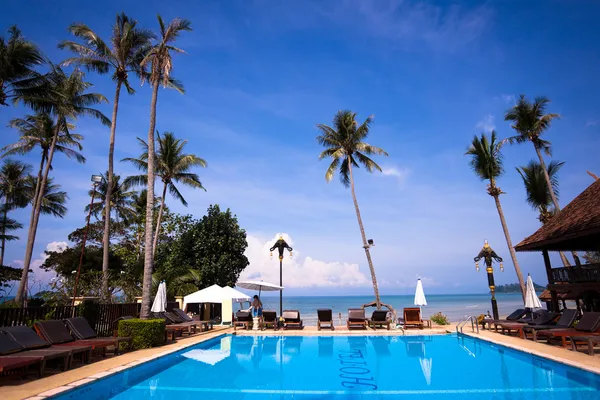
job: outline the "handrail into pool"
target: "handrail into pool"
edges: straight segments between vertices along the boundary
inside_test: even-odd
[[[460,329],[460,333],[463,333],[463,329],[465,325],[469,322],[471,322],[471,327],[473,332],[477,332],[478,335],[479,333],[479,329],[477,320],[475,316],[469,315],[465,315],[459,322],[456,327],[456,332],[459,333],[459,329]]]

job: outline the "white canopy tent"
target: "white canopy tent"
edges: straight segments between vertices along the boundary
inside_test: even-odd
[[[221,287],[215,284],[209,287],[185,296],[183,300],[183,305],[184,311],[188,304],[199,303],[216,303],[221,304],[221,321],[224,323],[231,323],[232,313],[232,302],[241,302],[250,300],[249,296],[239,291],[227,286],[225,287]]]
[[[223,288],[215,284],[209,287],[200,290],[191,294],[184,296],[183,306],[185,310],[186,304],[193,303],[221,303],[223,299]]]

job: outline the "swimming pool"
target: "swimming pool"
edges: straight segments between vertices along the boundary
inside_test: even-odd
[[[271,399],[371,399],[476,399],[533,400],[572,399],[583,400],[600,398],[600,376],[565,365],[469,337],[453,335],[424,336],[243,336],[223,335],[183,350],[137,366],[59,395],[54,399],[179,399],[243,399],[248,400]]]

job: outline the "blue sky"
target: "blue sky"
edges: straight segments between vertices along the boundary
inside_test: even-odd
[[[317,161],[316,123],[330,123],[337,110],[347,108],[358,112],[358,119],[376,115],[369,142],[386,149],[391,156],[377,159],[385,173],[369,175],[363,170],[356,172],[357,193],[368,237],[376,239],[372,254],[383,294],[411,294],[417,277],[422,277],[429,293],[486,292],[485,273],[476,274],[472,260],[486,239],[505,260],[506,273],[496,275],[497,284],[516,281],[494,203],[470,169],[464,153],[473,135],[495,127],[501,138],[514,134],[502,116],[519,94],[548,96],[552,101],[548,111],[562,114],[545,136],[554,144],[554,158],[566,162],[560,174],[561,204],[566,204],[592,182],[585,170],[600,172],[597,154],[600,143],[600,53],[598,49],[600,5],[593,2],[517,2],[305,1],[240,1],[147,2],[106,1],[102,3],[63,1],[58,3],[27,1],[6,3],[0,16],[2,31],[15,22],[56,63],[70,55],[56,48],[58,41],[69,38],[67,27],[71,22],[85,22],[107,40],[116,13],[123,11],[148,28],[157,30],[156,13],[168,20],[179,16],[192,20],[194,32],[183,34],[177,45],[188,52],[175,58],[174,75],[186,85],[186,95],[162,89],[159,96],[157,128],[189,140],[189,150],[208,160],[208,169],[198,171],[207,192],[182,190],[189,203],[188,209],[167,198],[172,210],[201,216],[210,203],[232,208],[249,235],[251,266],[245,276],[273,279],[278,273],[276,260],[269,260],[267,249],[280,231],[287,234],[295,249],[293,260],[286,259],[284,277],[291,294],[333,294],[370,293],[369,276],[350,194],[338,181],[324,182],[326,163]],[[71,230],[84,224],[89,175],[106,170],[109,130],[95,121],[82,118],[76,125],[85,138],[86,165],[81,166],[58,155],[53,174],[69,193],[69,214],[63,221],[45,217],[41,219],[35,251],[36,259],[50,243],[64,241]],[[524,203],[524,188],[514,168],[535,157],[531,144],[504,149],[506,173],[498,183],[507,194],[501,198],[514,244],[539,228],[535,213]],[[122,95],[118,124],[116,159],[139,155],[135,137],[147,135],[150,89],[137,83],[136,96]],[[16,133],[6,126],[11,118],[23,116],[27,110],[19,107],[0,110],[0,146],[16,140]],[[546,284],[541,254],[518,254],[523,272]],[[88,74],[97,91],[112,99],[115,89],[109,77]],[[7,246],[7,260],[17,263],[24,257],[24,240]],[[123,176],[134,172],[131,167],[119,162],[115,170]],[[27,211],[14,213],[26,226]],[[37,154],[25,159],[36,164]],[[109,115],[110,105],[101,107]]]

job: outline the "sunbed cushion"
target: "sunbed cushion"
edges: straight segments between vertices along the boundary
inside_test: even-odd
[[[290,322],[300,322],[300,315],[299,311],[293,310],[284,310],[282,315],[285,321],[289,323]]]
[[[174,308],[173,311],[174,315],[175,314],[184,321],[188,322],[192,322],[193,320],[193,318],[189,317],[184,311],[178,308]]]
[[[0,355],[7,355],[21,351],[23,348],[19,343],[14,340],[11,336],[4,332],[0,332]]]
[[[558,313],[550,312],[543,312],[545,313],[540,313],[536,316],[534,316],[533,320],[528,324],[532,325],[545,325],[549,324],[559,315]]]
[[[520,319],[525,315],[526,311],[525,309],[518,309],[516,310],[508,316],[507,315],[506,320],[512,321]]]
[[[332,321],[332,310],[330,309],[318,309],[317,312],[319,321]]]
[[[387,313],[389,312],[382,310],[374,310],[372,316],[371,320],[377,322],[386,322],[387,318]]]
[[[5,332],[14,340],[21,345],[24,349],[29,350],[44,348],[51,346],[48,342],[39,337],[33,329],[23,325],[23,326],[4,327],[0,328],[0,330]]]
[[[247,322],[252,320],[252,317],[250,311],[240,310],[236,312],[236,320],[238,321],[242,321]]]
[[[97,334],[84,317],[76,317],[64,320],[70,330],[72,335],[79,340],[96,338]]]
[[[39,321],[34,324],[39,330],[42,334],[46,340],[52,344],[57,344],[71,342],[75,340],[63,322],[64,321],[52,320],[48,320],[46,321]]]
[[[600,329],[600,312],[585,312],[575,328],[576,330],[586,332],[594,332]]]
[[[181,323],[185,321],[182,318],[175,314],[174,313],[165,311],[163,314],[163,315],[173,323]]]
[[[277,320],[277,316],[275,311],[263,311],[263,320],[265,321],[272,322]]]
[[[365,321],[365,313],[364,309],[349,309],[348,312],[348,320],[351,322],[361,322]]]
[[[577,310],[575,309],[564,309],[561,316],[557,322],[556,324],[557,326],[570,327],[574,322],[576,318],[577,314]]]

